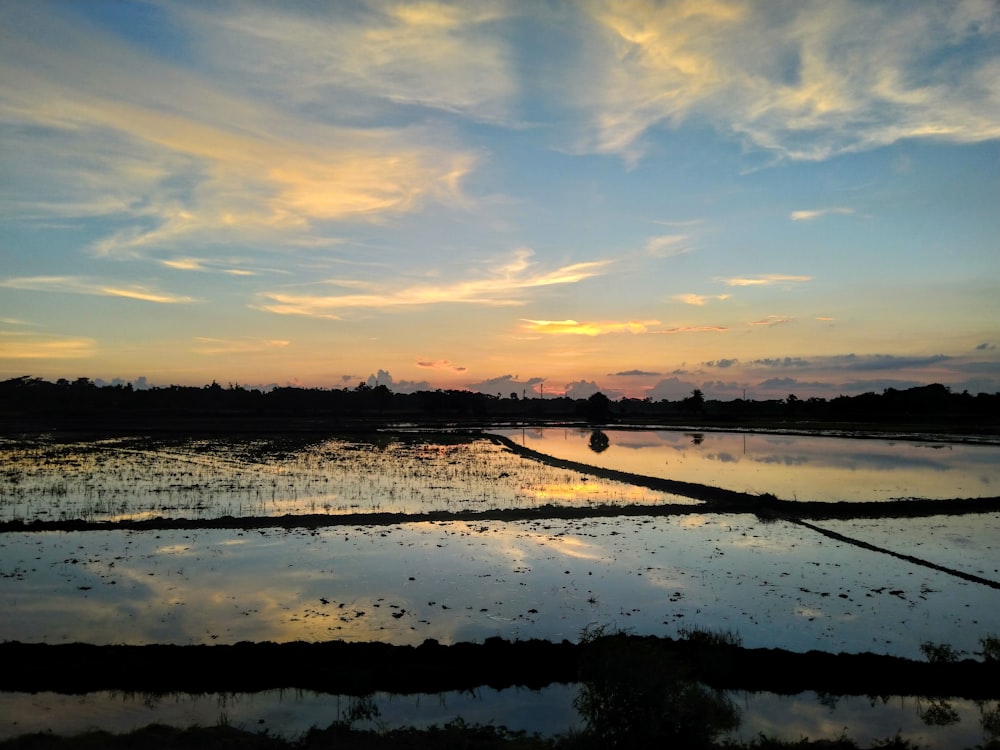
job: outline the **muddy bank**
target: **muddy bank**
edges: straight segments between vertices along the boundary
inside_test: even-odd
[[[363,526],[388,526],[412,523],[499,521],[517,521],[550,519],[571,520],[594,518],[662,517],[710,513],[752,513],[765,520],[901,518],[1000,512],[1000,497],[944,500],[910,500],[875,502],[794,502],[758,497],[756,502],[747,501],[745,505],[718,504],[707,502],[701,505],[598,505],[586,507],[547,505],[530,508],[497,509],[481,511],[439,511],[423,513],[379,512],[240,517],[228,516],[205,519],[170,518],[159,517],[139,520],[105,521],[89,521],[78,519],[27,522],[19,520],[0,522],[0,533],[68,531],[106,531],[110,530],[143,531],[213,529],[251,530],[268,528],[291,529]],[[593,470],[591,474],[616,479],[622,472]]]
[[[448,647],[431,640],[415,647],[370,642],[266,643],[202,646],[97,646],[82,644],[51,645],[10,642],[0,643],[0,659],[6,665],[0,677],[0,690],[78,693],[106,690],[145,692],[252,692],[281,688],[358,695],[379,691],[406,694],[470,689],[482,686],[539,688],[549,684],[579,682],[582,667],[597,644],[607,652],[609,644],[625,655],[630,648],[661,649],[686,676],[716,688],[793,694],[808,690],[841,695],[912,695],[990,699],[1000,697],[1000,661],[969,661],[930,663],[873,654],[796,653],[779,649],[753,649],[649,636],[614,635],[584,644],[535,640],[515,642],[493,637],[482,643],[459,643]]]

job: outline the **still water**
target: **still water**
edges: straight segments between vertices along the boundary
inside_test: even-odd
[[[587,626],[600,625],[671,637],[690,627],[737,632],[747,647],[884,653],[920,659],[922,641],[945,642],[970,655],[985,635],[1000,633],[1000,588],[979,584],[876,551],[833,540],[788,521],[763,522],[751,514],[690,514],[681,516],[558,520],[411,523],[388,526],[287,530],[118,531],[9,533],[0,535],[0,639],[52,643],[198,644],[336,639],[416,644],[433,637],[445,644],[489,638],[575,640]],[[981,576],[997,581],[1000,513],[947,519],[947,534],[923,525],[910,536],[895,518],[890,542],[933,562],[955,556],[958,544]],[[859,533],[873,538],[881,531],[866,523]],[[852,533],[848,522],[837,522],[839,531]]]
[[[133,731],[154,722],[184,728],[195,725],[206,727],[221,723],[296,740],[312,727],[323,728],[346,717],[355,698],[304,691],[274,690],[251,694],[180,694],[152,695],[103,691],[81,695],[0,693],[0,740],[30,732],[48,731],[58,735],[70,735],[97,728],[117,733]],[[820,696],[813,692],[789,695],[732,691],[727,694],[740,713],[740,726],[727,736],[746,743],[762,733],[793,742],[803,737],[835,739],[844,733],[864,747],[896,734],[928,750],[975,746],[989,736],[982,724],[1000,708],[996,701],[978,702],[960,699],[934,701],[909,695],[882,699],[859,696]],[[573,684],[554,684],[540,690],[479,688],[471,691],[406,695],[376,693],[369,697],[375,717],[354,723],[360,729],[442,726],[459,718],[470,724],[501,724],[512,730],[552,736],[583,728],[584,722],[572,706],[579,686]],[[949,711],[950,724],[929,722],[930,710],[943,706]]]
[[[942,499],[1000,496],[1000,446],[904,440],[858,439],[752,433],[635,430],[547,429],[497,430],[529,449],[564,459],[641,475],[710,485],[753,494],[770,493],[787,500],[822,500],[871,501],[916,498]]]
[[[815,525],[873,546],[865,549],[789,521],[766,521],[748,513],[685,513],[677,516],[428,523],[290,529],[200,529],[176,531],[5,532],[0,540],[0,639],[45,642],[197,644],[336,639],[416,644],[429,637],[447,643],[489,638],[573,640],[594,624],[668,637],[693,628],[736,632],[747,647],[882,653],[920,659],[922,642],[947,643],[967,657],[977,652],[981,638],[1000,631],[1000,514],[815,521]],[[10,441],[0,444],[6,470],[0,481],[0,515],[5,519],[189,517],[196,518],[385,510],[409,512],[537,507],[547,504],[668,504],[691,501],[526,460],[487,441],[451,442],[385,440],[373,445],[339,438],[286,446],[221,438],[209,441],[110,440],[80,444]],[[588,464],[794,499],[886,500],[896,497],[960,498],[997,495],[1000,446],[740,434],[609,430],[591,447],[592,430],[508,431],[507,435],[538,451]],[[916,740],[930,747],[968,746],[980,735],[928,740],[917,698],[899,715],[893,706],[871,706],[875,719],[862,721],[866,700],[756,695],[743,698],[743,738],[790,727],[786,738],[836,736],[847,726],[854,737],[885,737],[910,723]],[[335,697],[276,695],[213,702],[211,696],[158,702],[155,719],[170,722],[173,710],[202,724],[221,719],[293,732],[332,721]],[[58,731],[59,716],[85,714],[136,717],[147,709],[114,695],[65,696],[0,694],[0,727],[15,734],[32,711]],[[564,707],[547,711],[566,723],[536,730],[557,732],[573,725],[572,686],[558,686],[541,697],[523,692],[504,697],[480,691],[488,707],[471,696],[448,695],[444,709],[416,712],[439,724],[455,715],[516,726],[506,700]],[[406,698],[379,697],[382,721],[420,723]],[[955,702],[963,732],[979,732],[978,706]],[[976,575],[981,583],[961,578],[945,569]],[[426,695],[423,709],[443,699]]]

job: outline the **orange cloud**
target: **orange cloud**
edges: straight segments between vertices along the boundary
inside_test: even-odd
[[[43,337],[26,334],[12,334],[0,331],[0,359],[20,360],[25,359],[81,359],[93,356],[96,348],[94,340],[89,338],[65,338]]]
[[[563,335],[576,335],[595,336],[616,333],[622,333],[641,334],[649,332],[649,326],[659,325],[659,321],[598,322],[578,322],[574,320],[552,321],[522,319],[525,324],[524,328],[529,331],[546,334]]]
[[[457,365],[449,360],[445,359],[443,360],[423,360],[415,362],[416,366],[427,369],[442,370],[446,370],[456,372],[465,372],[469,368]]]

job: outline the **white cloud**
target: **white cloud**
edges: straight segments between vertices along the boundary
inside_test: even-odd
[[[689,252],[691,248],[688,244],[689,236],[685,234],[671,234],[650,238],[645,245],[645,252],[652,257],[664,258],[671,257]]]
[[[832,207],[831,208],[804,210],[797,210],[790,213],[789,218],[793,221],[808,221],[832,214],[839,215],[850,215],[854,214],[853,209],[842,207]]]
[[[378,108],[378,100],[396,104],[408,104],[462,114],[475,119],[504,122],[510,118],[519,90],[515,55],[495,28],[510,14],[506,3],[476,1],[458,2],[386,3],[373,0],[346,7],[317,5],[244,3],[222,6],[200,3],[187,5],[178,15],[201,40],[201,50],[223,75],[252,80],[288,98],[295,106],[307,106],[339,116],[337,101],[349,100],[355,108]]]
[[[418,210],[429,203],[465,204],[460,183],[477,162],[474,153],[453,147],[442,125],[386,127],[331,124],[277,105],[260,91],[244,92],[230,82],[195,74],[171,65],[92,27],[21,5],[12,24],[19,32],[6,34],[0,47],[3,75],[0,121],[18,126],[5,139],[5,164],[21,176],[21,194],[7,212],[18,220],[95,216],[114,218],[120,226],[93,244],[97,254],[130,257],[182,242],[221,243],[236,240],[253,245],[315,243],[324,239],[322,225],[337,221],[373,221]]]
[[[781,158],[819,161],[837,154],[874,148],[909,138],[928,138],[966,144],[1000,137],[1000,58],[1000,7],[994,3],[911,2],[904,5],[813,0],[787,4],[732,0],[657,2],[650,0],[613,0],[589,5],[593,19],[604,31],[604,46],[591,49],[591,55],[603,64],[599,75],[586,71],[593,92],[581,105],[590,117],[594,134],[588,148],[598,152],[621,154],[632,162],[643,154],[643,138],[653,127],[676,126],[692,116],[709,118],[721,132],[738,134],[753,148],[771,151]]]

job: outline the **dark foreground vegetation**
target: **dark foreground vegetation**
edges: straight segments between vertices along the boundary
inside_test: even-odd
[[[375,423],[400,422],[477,424],[510,421],[583,421],[602,424],[700,424],[707,427],[750,426],[790,429],[867,429],[956,432],[1000,436],[1000,394],[957,394],[940,384],[850,396],[799,399],[793,394],[777,400],[711,400],[699,390],[678,401],[625,398],[613,401],[600,392],[586,399],[521,397],[516,394],[489,394],[458,390],[394,393],[384,386],[335,389],[280,387],[265,391],[232,384],[224,387],[215,382],[203,387],[176,386],[135,389],[130,384],[98,386],[86,378],[53,382],[27,376],[0,382],[0,429],[12,430],[104,428],[253,430],[278,425],[283,429],[340,429]]]
[[[578,644],[490,639],[484,643],[443,646],[431,640],[415,648],[371,643],[301,643],[195,647],[51,646],[8,643],[0,645],[0,658],[11,667],[0,679],[4,690],[55,689],[63,693],[111,689],[143,693],[252,691],[289,686],[355,697],[345,715],[325,729],[313,729],[298,738],[278,738],[229,726],[225,719],[216,727],[181,729],[153,725],[124,736],[97,731],[71,738],[35,733],[0,744],[0,748],[266,748],[297,750],[320,748],[625,748],[642,747],[721,748],[858,748],[850,738],[784,742],[761,736],[746,744],[720,738],[739,726],[740,710],[723,690],[736,689],[794,693],[809,689],[824,693],[870,695],[921,694],[942,717],[950,710],[946,699],[960,696],[995,701],[1000,667],[1000,645],[995,638],[983,639],[982,661],[959,660],[947,646],[927,644],[928,663],[868,654],[846,655],[743,649],[734,634],[691,631],[681,640],[634,636],[598,628],[584,633]],[[574,704],[586,724],[582,729],[547,738],[492,726],[468,725],[459,718],[442,727],[372,731],[352,727],[357,720],[377,718],[378,710],[370,698],[375,691],[403,693],[514,686],[541,687],[552,682],[575,682],[581,687]],[[984,748],[999,747],[1000,704],[983,710]],[[898,737],[868,745],[873,748],[916,748]]]
[[[0,643],[0,691],[31,691],[50,690],[70,694],[109,690],[136,692],[255,692],[272,689],[291,688],[357,696],[379,691],[402,694],[464,690],[487,686],[498,689],[517,686],[537,689],[552,683],[584,682],[596,661],[618,662],[633,660],[637,677],[652,670],[651,664],[662,663],[666,670],[715,688],[793,694],[808,690],[837,695],[913,695],[983,699],[1000,697],[1000,663],[995,644],[983,660],[948,658],[924,662],[871,653],[847,654],[742,648],[737,637],[697,631],[680,640],[597,631],[582,638],[580,643],[490,638],[483,643],[462,643],[446,646],[431,639],[416,647],[375,642],[241,643],[230,645],[117,645]]]

